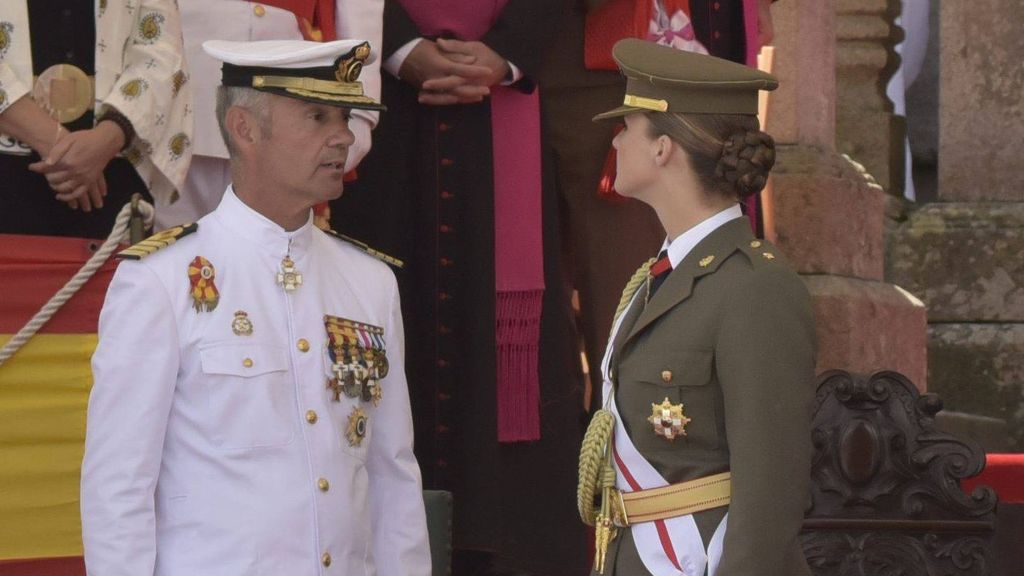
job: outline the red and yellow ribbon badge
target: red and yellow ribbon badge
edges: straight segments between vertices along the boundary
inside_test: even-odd
[[[215,309],[219,301],[219,293],[214,283],[215,273],[213,265],[206,259],[197,255],[189,265],[188,272],[190,283],[190,293],[193,300],[193,306],[197,313],[204,311],[210,312]]]

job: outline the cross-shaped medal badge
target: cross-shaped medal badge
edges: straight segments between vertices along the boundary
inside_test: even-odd
[[[648,422],[652,424],[656,435],[660,436],[670,441],[674,441],[678,436],[686,436],[685,426],[691,422],[691,419],[685,416],[683,412],[683,404],[671,404],[667,396],[662,404],[658,404],[652,403],[652,415],[647,418]]]
[[[276,283],[284,288],[286,292],[294,292],[302,283],[302,275],[295,267],[295,263],[291,260],[289,256],[285,256],[281,263],[281,271],[276,274]]]
[[[327,386],[333,393],[333,401],[340,402],[342,393],[349,397],[355,397],[359,395],[361,387],[361,381],[356,378],[356,372],[353,365],[341,362],[337,362],[332,365],[332,371],[335,377],[327,381]]]

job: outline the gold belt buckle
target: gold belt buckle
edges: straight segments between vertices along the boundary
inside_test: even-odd
[[[94,88],[92,80],[79,68],[70,64],[58,64],[49,67],[39,76],[33,86],[32,95],[33,100],[53,115],[56,120],[63,124],[75,121],[80,118],[93,106]]]
[[[621,491],[617,489],[612,489],[611,507],[613,524],[618,527],[623,528],[630,526],[628,515]]]

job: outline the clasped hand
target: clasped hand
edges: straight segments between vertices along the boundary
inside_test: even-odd
[[[510,69],[508,62],[484,43],[477,41],[460,41],[440,38],[436,42],[423,38],[406,57],[399,72],[402,79],[419,88],[418,100],[421,104],[434,105],[448,105],[480,102],[490,94],[490,88],[506,78]]]
[[[101,122],[92,129],[73,132],[61,131],[56,142],[43,159],[30,165],[29,169],[44,176],[55,193],[57,199],[68,203],[71,208],[89,212],[94,208],[101,208],[108,189],[102,171],[123,146],[124,136],[119,127],[111,122]]]

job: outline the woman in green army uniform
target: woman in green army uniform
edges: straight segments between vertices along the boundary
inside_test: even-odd
[[[603,363],[605,409],[595,415],[581,454],[580,510],[584,520],[598,527],[594,573],[620,575],[801,576],[810,574],[797,538],[808,493],[810,461],[810,406],[813,396],[815,333],[808,292],[774,245],[754,237],[738,202],[762,190],[775,158],[773,138],[761,131],[756,117],[758,92],[777,87],[774,77],[739,64],[637,40],[624,40],[615,45],[614,56],[627,80],[625,104],[594,119],[623,119],[626,126],[613,142],[618,154],[616,189],[653,207],[668,235],[661,254],[640,268],[624,291]]]

